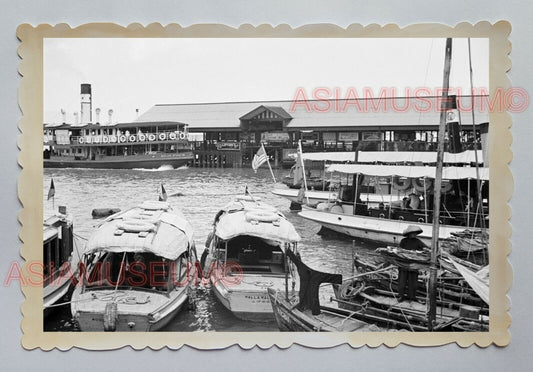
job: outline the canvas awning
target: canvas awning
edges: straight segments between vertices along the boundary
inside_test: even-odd
[[[411,178],[435,178],[436,171],[436,167],[430,166],[412,166],[390,165],[349,164],[331,164],[325,170],[329,172],[335,172],[347,174],[354,174],[359,173],[372,176],[384,177],[397,176]],[[476,167],[444,167],[442,178],[447,180],[468,179],[477,179]],[[489,168],[485,168],[479,167],[479,176],[481,180],[489,180]]]
[[[372,163],[376,162],[387,163],[399,163],[408,162],[412,163],[419,162],[426,164],[432,163],[436,163],[437,159],[437,152],[416,152],[402,151],[398,152],[394,151],[359,151],[357,159],[359,163]],[[444,153],[444,163],[460,163],[465,164],[476,163],[476,151],[472,150],[468,150],[460,153]],[[483,154],[481,150],[477,150],[477,162],[481,164],[483,161]]]
[[[269,211],[269,213],[276,213],[280,217],[276,223],[268,222],[263,222],[247,221],[246,214],[252,212],[264,212],[268,209],[259,209],[255,210],[250,208],[243,209],[236,211],[228,211],[220,217],[216,225],[215,234],[223,240],[228,240],[243,235],[254,236],[265,240],[274,241],[280,243],[290,243],[300,241],[300,237],[292,224],[288,221],[278,212]]]
[[[157,227],[156,231],[149,232],[147,236],[143,237],[137,233],[133,233],[125,232],[120,235],[115,235],[122,222],[139,213],[143,209],[135,208],[120,215],[113,219],[104,222],[101,226],[88,240],[84,254],[88,254],[100,252],[110,252],[117,253],[128,252],[151,253],[169,260],[175,260],[188,249],[189,245],[192,241],[192,228],[188,222],[180,215],[166,212],[161,212],[157,217]]]

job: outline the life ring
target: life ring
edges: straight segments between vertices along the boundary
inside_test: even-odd
[[[421,193],[429,191],[433,186],[433,179],[423,178],[413,178],[411,179],[412,185],[416,191],[421,192]]]
[[[109,139],[110,141],[110,143],[116,143],[117,141],[117,137],[115,135],[111,135]]]
[[[96,144],[100,143],[100,137],[93,137],[92,139],[93,143],[97,143]]]
[[[280,217],[280,216],[273,212],[264,210],[256,210],[254,211],[250,211],[246,213],[245,217],[247,222],[257,221],[258,222],[272,222],[279,221]]]
[[[84,138],[80,136],[79,138],[78,136],[78,142],[79,144],[83,144],[84,142]]]
[[[134,135],[130,135],[128,138],[129,142],[135,142],[136,140],[136,136]]]
[[[385,217],[385,214],[384,213],[380,213],[378,217],[382,219],[386,218]]]
[[[118,139],[119,139],[119,142],[124,143],[122,142],[126,142],[127,139],[125,135],[120,135]]]
[[[109,143],[110,141],[109,137],[107,136],[103,136],[102,139],[102,143]]]
[[[123,230],[129,232],[145,232],[152,231],[155,229],[155,225],[152,223],[145,221],[137,219],[128,219],[130,220],[125,220],[120,223],[119,223],[118,227]]]
[[[158,135],[159,140],[165,140],[167,137],[166,133],[159,133],[159,137]]]
[[[187,134],[184,132],[179,132],[179,138],[180,140],[184,140],[187,139]]]
[[[420,223],[425,223],[425,222],[424,218],[420,218],[422,217],[418,218],[417,222]]]
[[[149,134],[148,136],[148,140],[150,141],[154,141],[156,138],[155,134]]]
[[[170,133],[168,137],[169,137],[170,140],[176,140],[177,138],[177,134],[173,132],[171,133]]]
[[[409,178],[404,179],[402,183],[402,181],[399,176],[394,176],[392,179],[392,186],[394,190],[403,191],[404,191],[410,188],[411,186],[411,179]]]
[[[139,134],[138,136],[138,140],[140,141],[144,141],[146,140],[146,136],[143,134]]]
[[[398,220],[403,221],[404,220],[404,216],[401,216],[401,214],[398,218]]]

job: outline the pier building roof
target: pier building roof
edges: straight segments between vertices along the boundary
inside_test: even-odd
[[[217,103],[171,104],[156,104],[136,120],[140,122],[151,122],[174,121],[186,123],[191,131],[230,130],[239,129],[244,121],[256,118],[266,121],[283,120],[286,130],[298,130],[323,128],[340,129],[351,127],[364,128],[385,128],[398,129],[403,127],[410,128],[436,128],[440,121],[440,107],[441,97],[404,97],[398,98],[324,100],[286,101],[221,102]],[[472,102],[472,96],[463,96],[458,99],[462,125],[472,125],[472,106],[476,124],[489,123],[489,98],[485,96],[474,96],[474,106]],[[266,111],[269,115],[257,116]]]

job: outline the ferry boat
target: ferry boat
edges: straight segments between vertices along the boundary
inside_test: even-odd
[[[431,205],[431,188],[435,174],[435,167],[427,166],[406,166],[351,164],[332,164],[327,171],[353,175],[353,186],[341,187],[339,199],[336,203],[317,207],[317,210],[304,210],[298,214],[304,218],[314,221],[331,230],[356,238],[370,240],[395,245],[402,239],[402,233],[408,225],[415,223],[423,230],[419,237],[426,245],[430,244],[433,231],[432,227],[433,209]],[[440,215],[441,225],[439,231],[439,239],[451,239],[452,235],[462,232],[467,226],[483,230],[488,226],[488,207],[485,202],[488,195],[489,168],[481,168],[477,169],[482,183],[481,195],[477,195],[475,188],[468,186],[471,180],[476,180],[476,169],[472,167],[451,167],[444,168],[443,179],[451,181],[443,185],[441,192],[446,195],[443,202],[444,210]],[[423,187],[423,200],[412,192],[409,206],[402,199],[403,203],[391,201],[383,203],[376,208],[368,205],[361,197],[357,189],[364,180],[364,175],[375,177],[392,177],[393,187],[409,187],[414,182]],[[470,189],[469,195],[462,194],[462,188]],[[473,204],[478,204],[476,209]]]
[[[156,331],[168,324],[172,319],[187,303],[192,286],[190,278],[196,261],[196,252],[192,235],[192,228],[180,212],[172,210],[168,202],[146,201],[137,207],[108,217],[90,237],[82,258],[83,274],[72,295],[71,312],[83,331]]]
[[[44,125],[44,138],[43,159],[45,168],[102,168],[121,169],[144,168],[151,169],[169,166],[176,168],[186,165],[194,159],[188,139],[187,125],[183,123],[166,121],[164,122],[139,122],[110,124],[106,125],[89,123],[81,126],[66,124],[55,126]]]
[[[296,295],[298,289],[294,274],[285,260],[288,249],[295,249],[300,238],[293,225],[278,211],[273,207],[248,195],[240,197],[220,210],[215,217],[214,228],[203,255],[204,266],[203,273],[208,272],[213,292],[220,302],[237,317],[244,320],[259,321],[275,320],[267,289],[278,290],[286,289]],[[287,284],[290,279],[293,284]]]

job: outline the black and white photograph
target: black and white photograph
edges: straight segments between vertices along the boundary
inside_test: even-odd
[[[490,37],[215,37],[44,37],[42,43],[42,177],[43,259],[28,262],[28,271],[42,287],[42,334],[100,334],[149,332],[191,334],[225,334],[271,336],[281,331],[296,334],[330,332],[342,337],[359,334],[363,343],[388,340],[423,340],[409,337],[418,333],[443,335],[454,342],[470,332],[485,339],[501,324],[494,322],[495,309],[503,308],[493,291],[494,275],[501,275],[503,250],[494,244],[493,209],[489,188],[494,179],[494,135],[494,113],[504,114],[511,102],[519,110],[517,96],[491,85]]]

